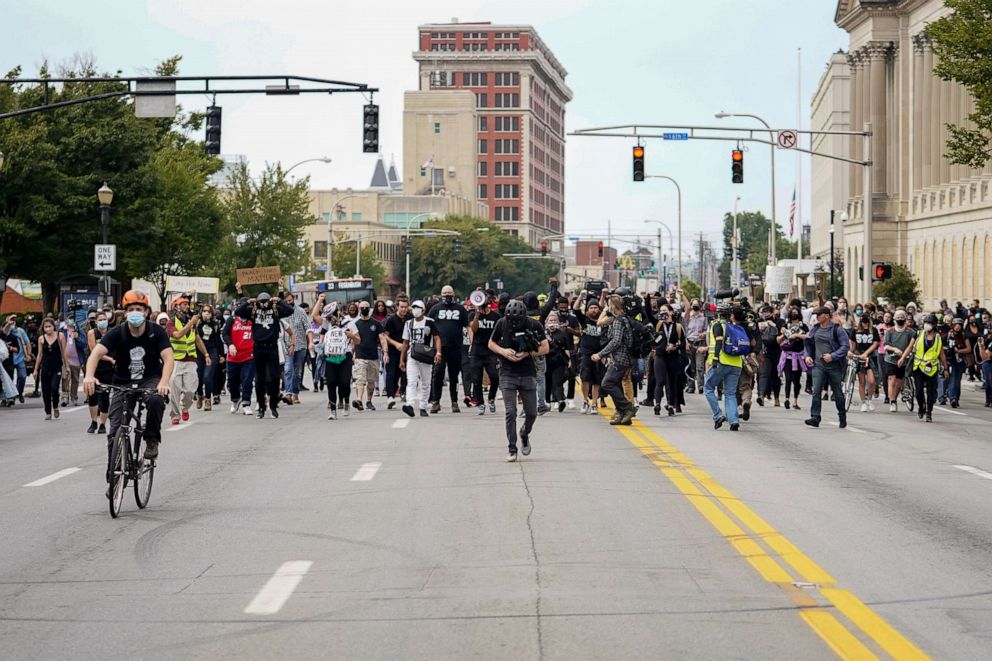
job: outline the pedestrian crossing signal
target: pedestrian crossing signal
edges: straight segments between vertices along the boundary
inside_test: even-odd
[[[872,282],[881,282],[890,279],[892,276],[892,266],[886,263],[873,263]]]
[[[548,252],[548,245],[547,241],[542,241],[540,245],[541,255],[543,256],[547,256]]]

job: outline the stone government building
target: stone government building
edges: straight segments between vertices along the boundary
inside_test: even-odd
[[[843,249],[845,292],[852,299],[859,298],[858,266],[863,263],[865,199],[873,205],[873,259],[906,265],[919,279],[925,308],[931,308],[942,298],[953,300],[981,299],[988,306],[992,293],[992,164],[979,171],[951,164],[943,155],[948,134],[945,123],[962,124],[975,105],[969,93],[957,83],[943,81],[933,75],[934,53],[923,31],[926,25],[949,12],[942,0],[839,0],[834,21],[850,35],[846,72],[839,69],[835,54],[814,97],[812,125],[816,129],[858,130],[871,121],[874,134],[872,159],[875,166],[873,191],[866,197],[862,167],[852,165],[838,168],[813,161],[813,255],[829,258],[829,209],[848,210],[849,220],[842,225],[835,219],[836,248]],[[864,154],[860,135],[847,141],[847,154],[859,159]]]

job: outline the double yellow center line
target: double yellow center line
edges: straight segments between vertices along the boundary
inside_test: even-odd
[[[878,650],[895,659],[925,660],[929,657],[853,594],[837,586],[834,578],[688,457],[636,419],[632,426],[616,426],[618,430],[654,464],[707,520],[751,565],[766,581],[779,587],[796,605],[799,615],[841,659],[862,660],[879,659]]]

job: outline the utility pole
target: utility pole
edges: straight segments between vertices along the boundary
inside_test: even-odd
[[[700,232],[699,241],[699,253],[700,277],[701,297],[705,297],[706,293],[705,273],[704,256],[704,238],[703,232]]]

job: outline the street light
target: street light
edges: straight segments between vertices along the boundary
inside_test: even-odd
[[[102,242],[105,246],[108,242],[110,211],[114,193],[109,187],[105,181],[97,192],[98,200],[100,204],[102,236]],[[105,274],[100,277],[103,299],[102,303],[107,304],[109,297],[109,277]]]
[[[289,174],[295,168],[306,163],[313,162],[321,162],[329,165],[332,161],[332,158],[326,157],[322,157],[306,159],[295,164],[289,168],[284,172],[284,176]]]
[[[678,284],[681,288],[683,278],[682,263],[682,195],[680,186],[674,178],[666,175],[647,175],[646,178],[655,178],[667,180],[675,185],[677,192],[677,206],[678,224],[679,250],[677,254],[678,266]]]
[[[437,212],[429,212],[415,215],[408,219],[406,230],[406,245],[409,245],[410,239],[410,232],[413,221],[421,217],[429,217],[434,219],[440,216]],[[407,295],[410,296],[410,254],[405,249],[405,287]]]
[[[661,266],[664,261],[664,257],[663,253],[661,227],[668,231],[670,242],[670,253],[674,253],[673,242],[673,235],[671,230],[665,222],[658,220],[643,220],[648,224],[656,224],[659,226],[658,231],[658,265]],[[659,290],[666,289],[665,283],[666,267],[662,267]]]
[[[731,117],[746,117],[754,119],[763,124],[770,134],[771,164],[771,196],[772,194],[771,206],[772,220],[769,232],[769,244],[768,261],[769,265],[774,265],[776,261],[776,245],[777,240],[776,233],[777,224],[776,219],[776,198],[775,175],[775,136],[768,123],[763,119],[757,115],[745,113],[726,113],[722,111],[714,115],[716,119],[721,119]]]
[[[830,214],[829,237],[830,241],[830,291],[828,295],[828,299],[834,295],[835,281],[834,234],[835,230],[834,228],[835,210],[831,209]],[[846,211],[841,211],[840,216],[841,223],[847,222],[848,218]]]

